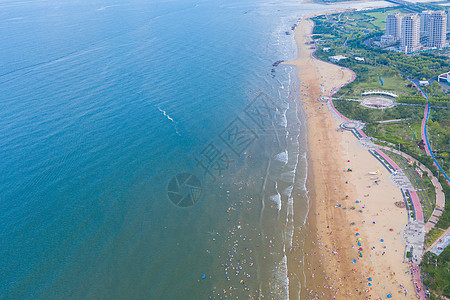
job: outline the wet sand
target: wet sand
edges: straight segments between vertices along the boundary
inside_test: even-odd
[[[292,252],[288,255],[288,266],[290,278],[290,299],[298,299],[297,281],[302,285],[300,299],[385,299],[389,293],[395,298],[414,299],[414,291],[408,264],[403,263],[404,247],[402,232],[407,222],[407,213],[405,209],[397,208],[393,202],[402,201],[401,190],[390,181],[387,170],[365,149],[361,146],[351,132],[337,130],[341,122],[329,109],[325,103],[316,100],[321,96],[328,96],[332,90],[351,80],[353,73],[343,68],[314,58],[310,35],[313,25],[313,21],[304,18],[298,24],[295,34],[299,55],[297,59],[288,63],[297,67],[299,76],[302,105],[306,115],[308,132],[308,188],[311,206],[306,226],[300,231],[295,232]],[[378,177],[378,184],[374,183],[374,177]],[[367,174],[379,171],[377,175]],[[345,172],[350,167],[353,172]]]

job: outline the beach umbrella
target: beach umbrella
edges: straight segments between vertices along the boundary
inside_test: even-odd
[[[370,277],[367,279],[370,281],[372,281],[372,278]]]
[[[353,263],[356,263],[357,262],[356,259],[353,259]]]
[[[361,241],[361,238],[358,238],[358,241]]]

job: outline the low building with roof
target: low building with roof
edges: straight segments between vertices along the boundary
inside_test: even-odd
[[[330,61],[335,63],[338,62],[343,59],[345,59],[348,57],[341,55],[337,55],[335,56],[331,56],[327,58],[330,60]]]
[[[450,71],[446,73],[444,73],[438,76],[438,80],[439,82],[443,82],[450,83]]]

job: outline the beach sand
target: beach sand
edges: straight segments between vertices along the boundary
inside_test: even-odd
[[[313,299],[317,296],[322,299],[385,299],[389,293],[395,299],[415,299],[415,295],[408,264],[403,263],[405,244],[401,235],[407,222],[407,210],[395,207],[394,202],[402,200],[401,190],[390,181],[388,172],[367,150],[362,147],[351,132],[338,130],[340,122],[325,104],[316,100],[321,96],[328,96],[332,90],[349,81],[352,77],[352,73],[344,68],[312,58],[313,46],[310,36],[313,22],[304,17],[299,23],[295,32],[295,37],[298,47],[298,59],[287,63],[297,67],[299,76],[302,105],[306,115],[308,134],[308,187],[311,206],[306,226],[300,231],[295,232],[292,250],[288,257],[288,265],[290,280],[290,299]],[[371,177],[379,177],[380,183],[376,185]],[[294,282],[298,282],[302,285],[300,294]],[[374,175],[367,174],[379,170],[379,174]],[[304,251],[296,251],[296,247],[303,247]],[[344,172],[350,167],[353,172]],[[403,292],[407,289],[407,297]]]

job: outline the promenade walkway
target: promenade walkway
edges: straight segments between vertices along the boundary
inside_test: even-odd
[[[431,180],[435,188],[436,194],[436,205],[433,211],[432,215],[428,220],[425,225],[425,233],[428,233],[435,225],[439,219],[443,212],[445,205],[445,195],[443,191],[442,186],[439,181],[427,167],[409,155],[395,149],[384,146],[378,146],[382,149],[388,150],[401,156],[407,159],[407,160],[415,162],[419,168],[427,173]]]
[[[418,298],[422,300],[422,299],[426,299],[426,298],[423,287],[420,272],[420,268],[418,264],[412,264],[411,266],[411,270],[413,279],[413,283],[415,287]]]

